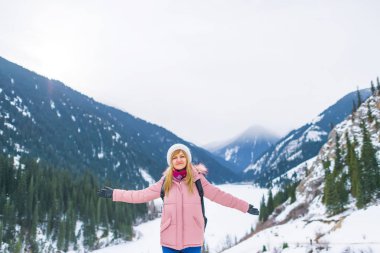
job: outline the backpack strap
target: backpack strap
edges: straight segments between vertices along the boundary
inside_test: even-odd
[[[204,198],[203,199],[204,193],[200,178],[199,179],[195,181],[195,184],[199,194],[201,201],[202,212],[204,220],[204,230],[206,227],[207,223],[207,219],[205,215]],[[164,185],[166,178],[164,178],[161,188],[160,195],[161,199],[164,201],[165,192],[164,189]]]
[[[163,180],[163,182],[161,186],[160,196],[162,200],[163,202],[164,200],[165,193],[164,189],[164,185],[166,178],[166,176]]]
[[[199,179],[195,181],[196,186],[199,193],[200,199],[201,197],[201,202],[202,212],[204,220],[204,229],[206,228],[207,222],[207,217],[205,215],[204,198],[203,199],[204,193],[203,188],[201,182],[201,180]]]

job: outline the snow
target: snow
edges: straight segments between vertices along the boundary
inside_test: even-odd
[[[16,152],[21,153],[28,153],[30,152],[26,150],[25,147],[17,143],[14,143],[14,147]]]
[[[230,160],[234,154],[237,154],[239,149],[239,146],[235,146],[234,148],[226,149],[225,154],[225,159],[226,161],[230,161]]]
[[[299,180],[305,177],[305,169],[310,169],[311,167],[311,166],[317,158],[317,156],[314,157],[309,159],[303,162],[291,169],[286,172],[280,176],[272,180],[273,183],[280,181],[280,178],[286,178],[291,179],[293,175],[296,175],[296,179]]]
[[[115,132],[115,135],[111,136],[113,137],[111,138],[117,142],[120,140],[121,136],[118,132]]]
[[[139,170],[144,180],[150,184],[148,185],[151,185],[155,183],[155,181],[147,171],[141,168]]]
[[[283,140],[280,144],[276,145],[275,151],[278,152],[285,144],[286,143],[294,137],[294,134],[290,135],[287,139]]]
[[[14,84],[14,80],[15,79],[11,78],[11,83]]]
[[[76,118],[72,115],[71,114],[71,118],[74,123],[76,120]]]
[[[329,248],[322,252],[340,253],[349,248],[350,250],[345,252],[380,252],[380,238],[378,235],[378,229],[380,225],[380,219],[377,218],[380,211],[380,205],[372,206],[364,210],[355,211],[345,218],[340,226],[335,226],[331,223],[319,221],[307,222],[300,219],[289,222],[283,225],[275,226],[258,233],[252,237],[238,245],[224,252],[225,253],[244,253],[257,252],[263,248],[264,244],[269,252],[274,252],[274,249],[281,249],[284,242],[291,247],[281,252],[307,252],[314,247],[320,246]],[[314,241],[315,235],[327,233],[327,235],[321,237],[318,244]]]
[[[19,155],[17,155],[13,157],[13,164],[15,168],[19,168],[20,164],[20,160],[21,156]]]
[[[50,106],[53,111],[55,108],[55,104],[51,99],[50,102]]]
[[[321,131],[311,130],[306,133],[306,137],[305,138],[306,142],[317,142],[322,141],[321,135],[322,137],[322,135],[326,135],[328,134],[324,131]]]
[[[298,151],[292,155],[287,158],[288,161],[291,161],[299,157],[302,157],[302,150],[300,150]]]
[[[300,139],[296,139],[291,141],[287,144],[287,146],[285,150],[285,154],[291,154],[296,151],[299,150],[301,145],[302,145],[302,141]]]
[[[4,125],[8,128],[14,131],[16,131],[16,127],[13,125],[7,122],[4,122]]]
[[[23,116],[31,118],[31,113],[29,112],[28,107],[22,104],[22,99],[18,96],[11,101],[9,100],[11,105],[15,107],[16,108],[18,112],[20,112]]]
[[[238,241],[248,233],[255,227],[258,220],[258,216],[253,216],[249,214],[239,212],[238,210],[223,207],[206,199],[205,200],[206,217],[208,217],[208,222],[205,235],[205,240],[211,252],[218,252],[224,245],[228,235],[234,241],[235,236]],[[260,201],[263,195],[267,194],[267,189],[261,189],[255,188],[251,185],[230,185],[226,184],[218,187],[240,198],[257,207],[259,207]]]
[[[114,170],[114,171],[118,168],[119,168],[121,164],[118,160],[116,164],[116,165],[113,166]]]
[[[238,240],[249,232],[254,228],[258,220],[258,216],[253,216],[249,214],[241,212],[237,210],[224,207],[205,198],[205,209],[208,222],[205,234],[205,239],[211,253],[215,253],[224,246],[225,241],[228,236],[234,241],[235,237]],[[106,253],[110,252],[115,253],[122,252],[145,253],[160,253],[162,252],[159,240],[160,218],[158,218],[134,227],[137,236],[132,241],[94,251],[98,253]],[[262,195],[266,193],[267,189],[254,188],[252,185],[246,184],[226,184],[216,186],[256,206],[259,206]],[[162,202],[161,199],[155,199],[155,205],[160,206]]]
[[[342,221],[342,227],[334,232],[324,237],[325,240],[337,243],[346,244],[354,243],[361,244],[369,244],[380,243],[380,237],[378,233],[380,226],[380,219],[377,218],[380,213],[380,206],[371,206],[364,210],[359,210],[353,213],[347,217]]]

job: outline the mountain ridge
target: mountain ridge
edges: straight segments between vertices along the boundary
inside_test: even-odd
[[[295,166],[315,156],[326,141],[332,125],[336,125],[345,119],[351,113],[353,101],[358,102],[357,92],[351,92],[340,99],[334,104],[330,106],[310,121],[302,126],[293,130],[279,140],[276,144],[271,147],[255,162],[246,167],[244,171],[244,177],[252,179],[259,184],[263,186],[268,182],[281,175]],[[370,96],[370,89],[364,89],[359,92],[364,100]]]
[[[222,183],[240,180],[238,176],[228,168],[226,163],[221,164],[216,157],[204,150],[184,140],[160,126],[146,121],[121,110],[103,104],[72,89],[61,82],[44,77],[0,57],[0,93],[1,99],[0,122],[2,153],[13,156],[24,155],[53,164],[57,167],[68,168],[76,172],[90,169],[101,180],[111,180],[118,184],[133,188],[140,188],[148,185],[141,175],[140,169],[147,171],[155,180],[159,180],[166,165],[166,151],[173,143],[180,142],[186,144],[191,148],[195,162],[203,162],[210,168],[208,176],[211,181]]]
[[[212,153],[229,162],[235,165],[238,172],[240,172],[257,159],[264,152],[278,140],[278,137],[263,127],[255,125],[248,128],[241,133],[234,137],[226,141],[221,142],[217,145],[209,145],[208,148]]]

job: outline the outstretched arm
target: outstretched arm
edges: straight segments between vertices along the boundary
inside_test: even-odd
[[[113,190],[112,197],[113,201],[125,202],[132,203],[145,203],[160,197],[161,186],[163,182],[163,176],[161,179],[154,184],[142,190],[125,190],[117,189]]]
[[[204,196],[213,201],[224,206],[236,209],[241,211],[242,212],[246,213],[247,212],[251,214],[257,215],[258,214],[258,210],[251,205],[245,201],[238,198],[230,194],[223,191],[217,187],[213,185],[202,175],[201,178],[202,186],[204,190]]]

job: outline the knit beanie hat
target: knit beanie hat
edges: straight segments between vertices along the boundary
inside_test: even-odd
[[[177,150],[181,150],[185,152],[188,158],[188,163],[191,163],[192,158],[190,150],[188,147],[182,144],[177,143],[177,144],[172,145],[168,150],[167,155],[167,163],[170,167],[171,161],[171,159],[172,153],[176,151]]]

